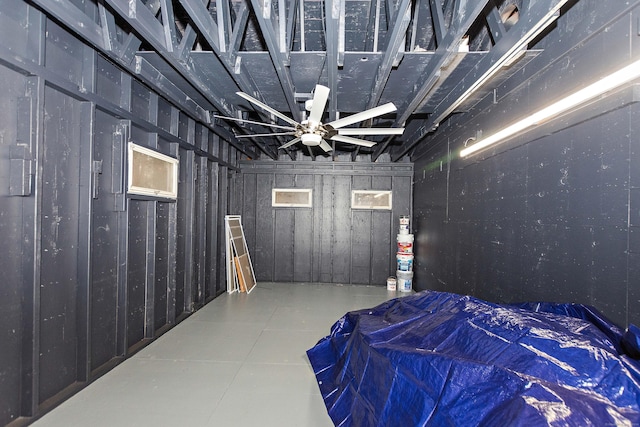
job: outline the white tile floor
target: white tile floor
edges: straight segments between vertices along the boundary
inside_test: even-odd
[[[34,423],[38,427],[63,426],[205,426],[254,427],[285,426],[308,427],[333,425],[326,411],[305,352],[330,331],[330,326],[347,311],[374,306],[388,299],[403,295],[388,291],[383,287],[321,284],[260,283],[251,294],[223,294],[138,353]]]

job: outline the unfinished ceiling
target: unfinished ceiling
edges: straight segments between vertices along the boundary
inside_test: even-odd
[[[540,40],[571,1],[565,0],[270,0],[102,0],[65,2],[59,1],[31,0],[95,46],[115,62],[135,72],[143,80],[164,88],[164,95],[197,118],[212,126],[231,143],[250,157],[305,159],[350,153],[352,160],[364,156],[372,161],[382,158],[397,161],[407,158],[417,146],[431,143],[437,136],[439,126],[454,114],[463,114],[502,81],[516,72],[536,54]],[[389,102],[396,106],[396,111],[356,125],[379,127],[405,127],[404,135],[363,137],[378,143],[370,148],[333,141],[331,153],[299,143],[284,149],[279,148],[293,138],[289,136],[240,138],[236,136],[273,132],[270,128],[255,124],[235,122],[215,117],[219,115],[259,122],[287,124],[237,95],[238,91],[244,92],[299,122],[306,117],[304,102],[311,98],[316,84],[327,86],[330,91],[323,122],[332,121]]]

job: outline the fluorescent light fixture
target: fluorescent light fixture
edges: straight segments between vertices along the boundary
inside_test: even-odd
[[[640,77],[640,59],[611,74],[558,101],[511,125],[461,151],[460,156],[465,157],[531,127],[539,125],[548,120],[560,114],[565,112],[609,91]]]
[[[557,3],[541,20],[531,27],[531,29],[524,34],[521,39],[507,50],[490,68],[467,89],[435,122],[438,123],[456,109],[499,71],[504,67],[508,67],[518,60],[525,54],[528,44],[544,31],[549,26],[558,19],[560,9],[568,0],[562,0]]]

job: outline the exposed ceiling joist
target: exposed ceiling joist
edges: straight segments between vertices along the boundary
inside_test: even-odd
[[[539,0],[529,5],[529,9],[520,11],[520,19],[492,48],[478,63],[472,72],[466,75],[441,101],[429,117],[413,134],[409,135],[404,144],[392,153],[392,160],[397,161],[411,150],[425,137],[432,132],[476,90],[499,72],[501,67],[508,65],[522,53],[526,50],[529,43],[557,19],[561,7],[565,5],[568,0]]]
[[[227,52],[232,28],[232,24],[231,9],[227,0],[215,0],[216,7],[216,11],[219,47],[221,53]]]
[[[494,4],[490,8],[489,12],[487,13],[486,18],[490,34],[494,42],[498,42],[506,33],[506,28],[503,22],[498,9]]]
[[[301,121],[301,116],[294,98],[295,88],[288,68],[289,56],[290,51],[286,45],[286,36],[283,34],[286,30],[284,23],[278,20],[272,4],[270,0],[250,0],[270,55],[270,57],[278,77],[283,93],[292,115],[296,121]],[[285,9],[285,0],[279,0],[279,10]]]
[[[432,9],[432,15],[435,19],[436,35],[438,46],[432,59],[423,73],[424,77],[420,88],[412,93],[408,104],[403,105],[403,111],[396,120],[396,124],[403,125],[416,110],[434,88],[440,77],[442,68],[454,59],[459,52],[459,48],[470,27],[481,13],[489,1],[485,0],[470,2],[460,2],[448,31],[440,34],[444,29],[442,10],[435,0],[430,1]],[[386,149],[391,140],[389,139],[380,145],[373,156],[374,160]],[[413,143],[410,136],[403,145],[403,147]],[[406,154],[408,149],[401,154]],[[396,160],[402,156],[396,156]]]
[[[226,130],[221,128],[215,128],[210,122],[209,114],[189,96],[172,82],[172,80],[158,70],[145,59],[135,55],[143,42],[133,33],[125,34],[121,43],[116,35],[118,29],[115,17],[111,10],[106,8],[102,2],[97,2],[97,22],[77,7],[61,1],[54,1],[34,0],[35,4],[66,26],[122,67],[139,76],[142,81],[150,86],[174,103],[200,120],[235,147],[249,156],[256,156],[255,152],[236,140],[234,136]],[[150,13],[157,12],[160,2],[152,4],[152,9],[148,9]],[[164,33],[155,32],[156,35]]]
[[[232,28],[232,32],[229,38],[229,44],[227,57],[230,63],[236,64],[235,73],[237,75],[242,75],[242,72],[237,65],[239,64],[237,60],[238,58],[237,54],[240,49],[242,38],[246,31],[250,10],[249,6],[245,3],[241,3],[239,9],[236,13],[236,18]]]
[[[344,22],[345,6],[345,0],[325,0],[325,22],[326,34],[324,35],[326,44],[326,61],[325,65],[327,72],[328,86],[332,95],[329,99],[328,110],[330,120],[336,120],[339,118],[338,113],[338,97],[334,94],[338,94],[338,68],[344,64],[344,27],[339,23]]]
[[[156,52],[185,78],[214,105],[220,111],[228,115],[233,115],[235,110],[232,105],[224,101],[223,97],[214,92],[214,88],[207,84],[202,72],[194,64],[191,57],[181,57],[176,53],[177,49],[172,6],[170,0],[165,0],[161,11],[164,21],[160,22],[141,0],[106,0],[104,1],[143,37],[146,41],[152,45]]]
[[[378,68],[374,80],[371,97],[366,108],[372,108],[378,105],[387,82],[392,68],[397,60],[402,45],[405,40],[407,29],[411,20],[411,16],[410,12],[411,4],[411,0],[400,0],[399,5],[395,13],[395,19],[393,20],[392,29],[382,62]]]
[[[429,63],[427,71],[423,75],[423,84],[419,90],[411,94],[410,101],[404,110],[397,119],[397,123],[404,123],[414,112],[433,88],[434,81],[434,77],[439,77],[442,68],[450,62],[459,52],[460,45],[464,43],[464,38],[472,24],[481,14],[489,0],[480,0],[478,1],[457,2],[458,8],[454,13],[454,18],[434,53],[433,57]]]
[[[216,0],[217,23],[213,18],[204,3],[199,0],[180,0],[180,3],[205,40],[211,47],[215,55],[235,82],[241,91],[252,93],[256,92],[256,86],[250,78],[244,66],[236,55],[241,40],[240,33],[244,31],[250,10],[246,5],[241,9],[240,18],[236,21],[237,27],[233,28],[229,3],[225,0]],[[273,158],[277,158],[277,154],[272,150],[265,151],[263,145],[252,139],[251,141],[261,150]],[[221,112],[228,114],[225,110]]]
[[[255,86],[252,81],[248,78],[248,74],[242,64],[236,64],[235,58],[229,55],[228,45],[225,42],[231,38],[226,36],[228,30],[223,29],[224,35],[220,35],[220,27],[213,19],[210,13],[204,4],[199,0],[180,0],[180,3],[198,29],[201,35],[211,47],[213,52],[236,82],[240,90],[248,92],[255,91]],[[231,17],[224,14],[230,13],[228,7],[221,6],[218,10],[219,17],[218,21],[229,24]],[[225,4],[227,1],[221,1],[220,4]],[[220,111],[228,115],[228,111]],[[248,17],[248,9],[244,8],[247,10],[246,14]]]
[[[285,150],[291,158],[348,154],[354,162],[364,155],[375,161],[383,154],[395,161],[403,160],[450,115],[476,102],[488,87],[503,78],[510,78],[526,61],[520,60],[508,70],[499,65],[523,54],[529,59],[528,42],[544,28],[545,16],[553,18],[568,0],[155,0],[90,0],[81,8],[62,0],[31,0],[118,64],[134,73],[177,105],[204,123],[252,158],[264,155],[274,159],[283,154],[278,148],[291,140],[286,136],[259,137],[246,144],[236,139],[234,134],[265,133],[265,127],[228,122],[223,125],[209,123],[211,114],[260,121],[276,120],[275,116],[247,104],[236,92],[241,91],[259,98],[279,112],[300,122],[304,119],[303,102],[311,97],[316,84],[326,85],[331,92],[321,122],[328,123],[392,101],[398,111],[371,118],[365,125],[376,127],[407,127],[404,135],[365,135],[376,146],[347,146],[338,139],[330,141],[333,151],[328,154],[312,146],[293,145]]]
[[[438,46],[444,42],[444,35],[447,33],[446,28],[444,16],[440,0],[429,0],[430,9],[431,17],[433,22],[434,30],[434,35]]]

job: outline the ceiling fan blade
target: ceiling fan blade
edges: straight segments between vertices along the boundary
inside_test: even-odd
[[[331,145],[329,144],[323,139],[320,143],[320,147],[326,152],[328,153],[329,152],[333,149]]]
[[[338,135],[333,135],[330,139],[335,141],[347,143],[355,145],[363,146],[368,147],[372,147],[377,144],[375,143],[377,142],[368,141],[351,137]]]
[[[327,124],[336,129],[350,125],[358,122],[366,120],[388,113],[396,111],[396,107],[393,103],[389,102],[389,103],[367,110],[346,117],[329,123]]]
[[[338,130],[338,135],[402,135],[404,131],[404,128],[343,128]]]
[[[236,122],[253,124],[276,128],[280,129],[291,130],[295,130],[295,128],[290,126],[283,126],[275,124],[268,123],[249,120],[230,117],[218,115],[213,115],[214,117],[226,120],[236,121]]]
[[[258,100],[243,92],[236,92],[236,94],[266,111],[278,117],[284,121],[296,126],[300,125],[297,122],[281,113]]]
[[[301,139],[299,136],[298,138],[294,138],[294,139],[286,143],[279,147],[279,149],[284,149],[289,147],[295,144],[301,140]]]
[[[295,135],[295,132],[279,132],[277,133],[256,134],[238,135],[236,135],[236,138],[243,138],[262,137],[278,136],[287,135]]]
[[[316,85],[311,109],[309,114],[308,121],[311,125],[312,122],[316,127],[319,122],[320,123],[323,115],[330,91],[330,88],[320,85]]]

